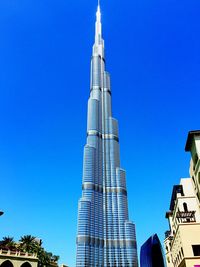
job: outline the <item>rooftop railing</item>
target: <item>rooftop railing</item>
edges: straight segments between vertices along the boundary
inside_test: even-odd
[[[33,258],[37,258],[37,255],[33,253],[24,252],[16,250],[2,249],[0,249],[0,255],[12,256],[19,257],[26,257]]]

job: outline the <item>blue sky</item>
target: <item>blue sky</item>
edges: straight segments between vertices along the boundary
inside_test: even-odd
[[[90,62],[94,33],[96,1],[88,0],[19,0],[1,0],[0,5],[0,175],[1,183],[0,208],[6,213],[0,219],[0,238],[6,235],[14,236],[16,240],[22,235],[31,234],[41,238],[46,249],[61,256],[60,261],[75,267],[75,246],[77,215],[77,205],[81,192],[83,146],[86,140],[87,101],[89,94]],[[102,18],[107,60],[107,70],[111,73],[113,104],[113,116],[119,120],[121,159],[121,166],[126,169],[130,218],[136,222],[138,248],[152,234],[157,232],[162,241],[168,226],[164,213],[168,210],[173,185],[179,183],[180,177],[188,177],[190,154],[183,152],[188,130],[199,129],[200,70],[199,1],[173,0],[102,1]]]

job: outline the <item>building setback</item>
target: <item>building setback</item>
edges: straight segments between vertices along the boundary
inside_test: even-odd
[[[100,6],[98,5],[96,16],[95,35],[95,42],[93,48],[91,63],[91,76],[90,95],[88,103],[87,134],[87,142],[84,148],[83,177],[82,186],[82,196],[79,201],[78,210],[78,224],[77,245],[76,266],[79,267],[138,267],[136,246],[135,225],[129,219],[128,212],[126,182],[126,176],[125,172],[120,166],[118,127],[118,121],[112,117],[111,98],[110,75],[105,69],[104,44],[102,37],[102,32]]]

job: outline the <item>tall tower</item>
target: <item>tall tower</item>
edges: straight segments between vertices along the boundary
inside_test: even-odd
[[[129,219],[128,215],[127,196],[125,172],[120,166],[119,148],[118,125],[117,119],[112,118],[110,77],[109,73],[105,71],[104,42],[102,38],[102,31],[100,5],[98,4],[96,16],[95,33],[95,41],[93,48],[91,63],[91,74],[90,95],[88,103],[87,134],[87,142],[84,148],[83,179],[82,184],[82,196],[79,201],[78,214],[78,227],[77,244],[76,267],[138,267],[136,242],[135,225]]]

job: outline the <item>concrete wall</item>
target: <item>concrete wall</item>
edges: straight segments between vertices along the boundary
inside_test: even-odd
[[[8,260],[12,263],[14,267],[20,267],[25,263],[29,263],[30,265],[30,267],[37,267],[38,263],[38,260],[36,256],[32,254],[24,253],[24,256],[22,253],[16,252],[6,251],[0,250],[0,267],[4,262]]]

